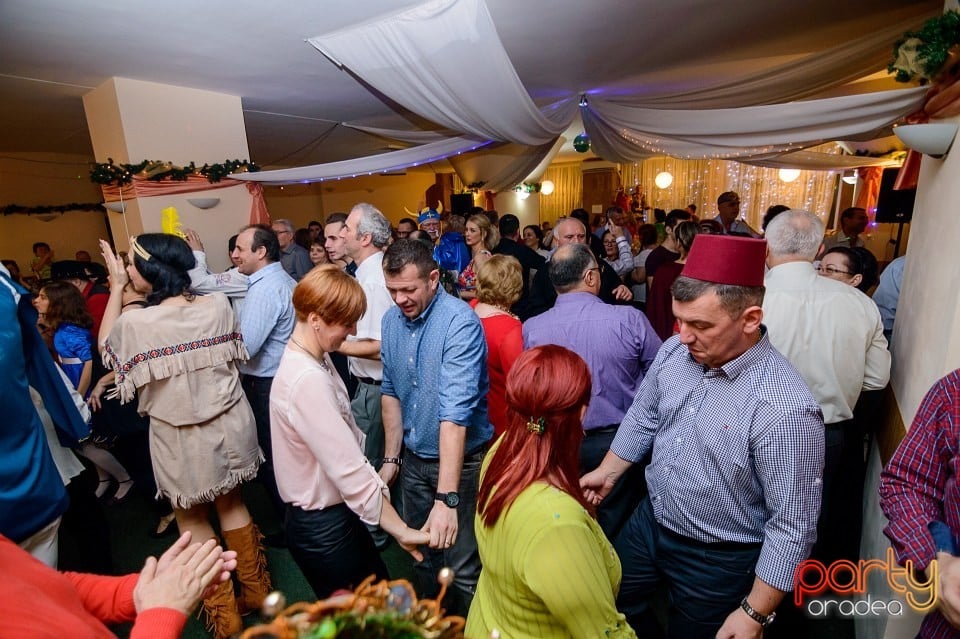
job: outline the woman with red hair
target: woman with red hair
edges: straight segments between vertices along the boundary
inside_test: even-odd
[[[473,637],[491,636],[493,629],[510,638],[636,637],[614,604],[621,577],[620,562],[596,521],[579,487],[579,449],[583,437],[582,418],[591,395],[591,377],[586,363],[574,353],[554,344],[526,350],[515,362],[506,379],[507,430],[486,456],[479,489],[475,525],[483,568],[464,634]]]

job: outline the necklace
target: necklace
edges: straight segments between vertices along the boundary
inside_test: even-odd
[[[320,355],[315,355],[295,338],[296,337],[291,336],[291,341],[299,348],[304,352],[312,356],[320,365],[323,369],[329,373],[331,371],[327,365],[325,360],[322,356],[322,351]]]

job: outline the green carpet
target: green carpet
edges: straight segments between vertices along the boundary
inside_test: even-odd
[[[155,527],[157,519],[147,498],[141,495],[135,495],[125,503],[105,508],[111,531],[112,553],[116,575],[140,571],[148,555],[159,556],[175,539],[174,535],[160,540],[152,538],[147,534]],[[268,565],[275,589],[283,592],[289,604],[300,601],[315,601],[314,594],[287,549],[267,548]],[[254,482],[244,487],[244,499],[254,519],[265,535],[280,531],[280,523],[274,515],[262,487]],[[382,554],[392,578],[412,579],[412,559],[393,542]],[[195,615],[189,621],[182,636],[187,639],[205,639],[210,636]],[[67,567],[82,549],[76,547],[68,537],[61,540],[61,566]],[[252,614],[244,618],[245,628],[265,621],[259,615]],[[129,625],[113,628],[119,637],[126,639],[129,634]]]

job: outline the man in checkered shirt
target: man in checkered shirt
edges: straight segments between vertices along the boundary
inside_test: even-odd
[[[773,620],[775,607],[793,587],[795,568],[807,557],[815,539],[820,502],[824,447],[823,420],[820,407],[795,369],[771,346],[762,319],[765,241],[727,236],[698,235],[681,276],[673,286],[674,310],[681,333],[664,342],[600,467],[580,480],[588,499],[597,504],[630,466],[653,454],[645,473],[649,492],[614,543],[624,570],[618,604],[640,637],[661,634],[648,604],[662,584],[668,593],[667,636],[676,639],[760,637]]]

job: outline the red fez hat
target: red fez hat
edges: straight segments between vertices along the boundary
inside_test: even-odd
[[[682,272],[683,276],[708,282],[728,285],[745,286],[762,286],[764,281],[764,269],[766,253],[766,240],[724,235],[699,234],[695,237]]]

